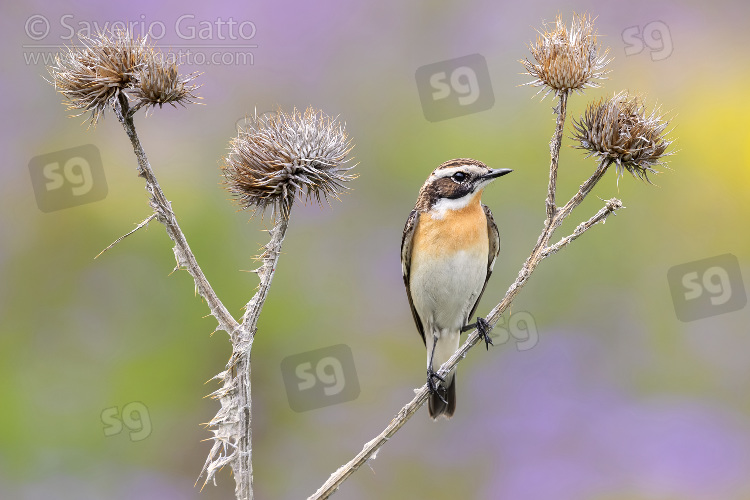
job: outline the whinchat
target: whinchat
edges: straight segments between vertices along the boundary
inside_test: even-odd
[[[477,160],[463,158],[448,161],[437,167],[422,186],[414,209],[410,214],[404,229],[401,248],[402,271],[408,298],[416,325],[427,349],[427,381],[430,391],[428,405],[430,417],[434,419],[442,415],[449,418],[454,414],[456,402],[455,371],[442,378],[436,374],[437,369],[452,356],[459,346],[460,333],[476,326],[488,346],[492,343],[488,334],[489,326],[484,319],[478,317],[475,325],[467,324],[475,312],[493,269],[500,245],[499,232],[489,208],[481,203],[481,196],[485,187],[498,177],[510,173],[512,169],[492,169]]]

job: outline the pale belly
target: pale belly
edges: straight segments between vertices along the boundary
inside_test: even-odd
[[[412,300],[423,324],[426,335],[445,331],[456,332],[467,323],[469,313],[476,302],[483,288],[487,272],[487,250],[480,247],[471,252],[459,251],[422,260],[413,254],[411,269],[411,284]]]

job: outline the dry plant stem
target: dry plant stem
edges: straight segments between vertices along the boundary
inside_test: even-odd
[[[264,254],[264,263],[259,272],[261,279],[260,288],[248,305],[248,310],[242,324],[238,324],[218,298],[200,268],[178,224],[170,204],[160,187],[138,138],[126,96],[121,94],[114,109],[132,143],[138,162],[138,174],[145,179],[150,198],[149,203],[155,214],[147,220],[156,217],[165,227],[168,234],[175,244],[174,251],[178,267],[187,269],[194,279],[197,291],[208,303],[211,313],[218,321],[219,327],[230,335],[233,346],[233,353],[229,363],[236,378],[235,385],[239,405],[239,421],[241,433],[237,438],[235,460],[231,462],[236,481],[236,494],[238,499],[249,500],[253,498],[252,486],[250,400],[250,350],[260,310],[268,292],[286,227],[286,221],[278,223],[272,232],[274,235]]]
[[[156,218],[156,213],[153,213],[143,221],[137,225],[137,227],[124,235],[120,237],[108,246],[98,254],[94,258],[96,259],[106,252],[119,243],[125,238],[131,235],[137,231],[145,226],[147,226],[150,221]]]
[[[250,343],[257,329],[257,324],[261,311],[263,305],[266,299],[276,268],[282,245],[288,225],[288,213],[286,218],[282,216],[280,211],[277,211],[275,224],[271,232],[271,238],[260,257],[263,261],[262,266],[255,271],[260,275],[261,279],[258,291],[246,306],[246,311],[243,317],[242,324],[242,332],[246,331],[250,333]]]
[[[115,113],[122,124],[132,144],[138,163],[138,175],[146,180],[146,188],[150,196],[150,205],[154,211],[158,220],[164,225],[168,235],[174,241],[175,245],[173,249],[178,266],[186,269],[194,279],[197,291],[206,301],[209,306],[211,313],[217,320],[221,329],[232,335],[239,326],[216,295],[199,266],[178,224],[170,204],[159,185],[139,140],[129,108],[127,97],[121,92],[114,107]]]
[[[231,463],[233,474],[235,478],[235,495],[237,500],[253,500],[252,442],[251,423],[251,396],[250,373],[251,364],[250,355],[250,348],[237,360],[235,373],[237,394],[239,402],[239,432],[236,452],[236,459]]]
[[[231,362],[235,368],[235,372],[239,414],[239,440],[237,444],[237,458],[232,464],[236,485],[235,493],[238,500],[249,500],[253,498],[251,411],[251,350],[257,327],[257,323],[273,279],[285,234],[288,227],[288,220],[277,210],[275,227],[270,231],[271,237],[261,256],[263,263],[256,271],[261,279],[256,293],[246,306],[246,311],[236,338],[232,338],[234,349]]]
[[[608,200],[603,208],[589,220],[580,224],[571,235],[561,239],[559,242],[551,246],[547,246],[542,253],[543,257],[545,257],[552,253],[555,253],[568,244],[577,238],[592,226],[600,222],[604,222],[610,214],[615,214],[616,210],[623,208],[622,202],[615,198]]]
[[[577,193],[560,209],[545,220],[545,227],[531,253],[520,271],[516,280],[509,288],[501,302],[495,306],[485,319],[494,327],[515,297],[525,284],[539,263],[544,259],[567,245],[596,224],[603,221],[623,205],[616,199],[609,200],[604,207],[593,217],[576,228],[575,232],[550,247],[548,242],[555,230],[572,211],[575,207],[579,205],[605,173],[608,165],[602,162],[593,175],[581,185]],[[328,480],[308,500],[328,499],[350,475],[375,454],[382,445],[405,424],[408,419],[423,405],[430,393],[426,383],[416,393],[415,397],[405,406],[398,413],[386,428],[377,436],[366,444],[360,453],[330,476]],[[465,342],[437,372],[439,376],[446,376],[464,358],[466,354],[481,339],[477,331],[473,329]]]
[[[367,443],[363,448],[353,459],[333,473],[329,478],[308,500],[326,499],[335,492],[344,481],[369,459],[374,456],[377,450],[388,441],[424,403],[428,397],[429,391],[426,384],[416,391],[415,397],[406,405],[398,413],[383,432]],[[441,367],[440,373],[444,375],[449,370],[443,371]],[[475,341],[479,338],[477,334]],[[472,335],[476,334],[475,330]]]
[[[567,101],[568,91],[563,91],[560,95],[560,102],[555,110],[557,115],[556,122],[556,129],[550,144],[550,152],[551,156],[550,165],[550,175],[548,193],[546,203],[547,219],[551,220],[556,211],[555,200],[557,172],[558,168],[560,149],[561,145],[566,114]]]
[[[277,210],[275,226],[270,231],[271,239],[263,248],[263,252],[257,259],[262,261],[261,266],[255,270],[260,279],[258,289],[253,297],[245,306],[246,311],[241,324],[232,337],[233,352],[227,364],[227,370],[213,378],[222,380],[222,387],[210,395],[221,402],[221,408],[208,425],[212,428],[214,444],[208,455],[200,476],[205,475],[204,485],[215,477],[215,473],[226,465],[231,465],[235,481],[235,495],[238,500],[251,500],[253,495],[252,454],[251,371],[251,350],[263,304],[267,297],[276,268],[285,234],[288,227],[288,219]]]

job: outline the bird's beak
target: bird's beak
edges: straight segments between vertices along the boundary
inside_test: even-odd
[[[512,172],[514,170],[510,169],[490,169],[490,172],[482,176],[483,179],[490,180],[507,174]]]

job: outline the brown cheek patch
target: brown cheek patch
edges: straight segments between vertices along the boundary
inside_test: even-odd
[[[454,181],[449,178],[442,178],[437,181],[433,184],[437,193],[444,197],[448,197],[452,196],[458,190],[459,186]]]

